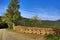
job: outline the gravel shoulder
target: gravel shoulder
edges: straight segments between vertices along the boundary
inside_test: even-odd
[[[40,36],[41,35],[29,34],[19,33],[8,31],[5,29],[0,29],[0,40],[44,40],[44,37]]]

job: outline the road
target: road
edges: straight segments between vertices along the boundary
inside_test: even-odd
[[[30,35],[28,35],[17,33],[8,31],[5,29],[0,29],[0,40],[43,40],[43,38],[38,38],[34,36],[34,37]]]

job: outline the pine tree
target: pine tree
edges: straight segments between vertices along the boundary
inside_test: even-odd
[[[19,9],[20,7],[18,3],[19,3],[18,0],[10,0],[10,3],[8,7],[7,11],[3,16],[3,21],[7,23],[10,29],[11,28],[13,27],[13,23],[14,23],[19,20],[21,16],[20,15]]]

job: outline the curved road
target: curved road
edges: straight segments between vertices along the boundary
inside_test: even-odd
[[[29,36],[26,35],[13,32],[6,31],[6,29],[0,29],[0,40],[43,40],[43,38],[40,38],[40,37],[36,39],[36,38],[31,37],[28,35]]]

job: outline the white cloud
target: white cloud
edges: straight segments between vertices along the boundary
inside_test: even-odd
[[[35,12],[25,11],[24,10],[21,10],[21,14],[23,17],[27,17],[28,18],[32,17],[32,16],[37,15],[43,20],[57,20],[60,19],[60,14],[59,14],[60,13],[59,10],[58,11],[51,11],[51,10],[48,10],[48,11],[44,9],[40,9],[40,10],[38,10],[36,9]],[[36,11],[37,10],[37,11]],[[50,14],[51,13],[51,14]]]

